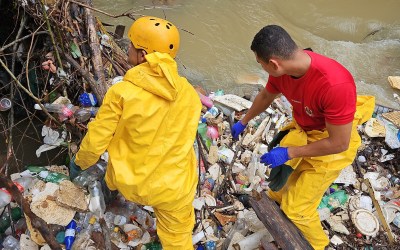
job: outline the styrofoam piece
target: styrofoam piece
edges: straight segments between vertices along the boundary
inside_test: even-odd
[[[379,120],[375,118],[372,118],[368,120],[365,125],[365,133],[370,137],[385,137],[386,133],[384,122]]]
[[[349,165],[341,171],[340,175],[338,177],[333,183],[341,183],[347,186],[350,185],[354,185],[356,182],[356,174],[353,169],[353,165]]]
[[[330,241],[331,243],[336,246],[339,245],[343,244],[344,243],[343,241],[339,236],[335,235],[330,239]]]
[[[192,244],[194,245],[201,241],[205,236],[205,235],[204,231],[200,231],[200,232],[192,236]]]
[[[385,218],[388,224],[392,223],[396,216],[396,214],[400,212],[400,207],[394,204],[393,204],[388,203],[383,206],[382,207],[382,211]]]
[[[327,220],[330,216],[330,209],[326,207],[324,208],[322,208],[317,210],[319,214],[320,221],[323,221]]]
[[[215,96],[213,100],[215,102],[220,103],[226,106],[235,110],[236,111],[240,111],[251,108],[252,102],[249,101],[241,97],[231,94],[225,94],[227,95],[219,96]]]
[[[334,218],[331,217],[326,220],[329,224],[331,228],[333,231],[347,235],[351,234],[350,233],[344,224],[342,223],[341,218],[342,217]]]
[[[377,218],[374,214],[369,211],[365,209],[358,209],[354,211],[353,211],[351,215],[351,218],[355,226],[363,235],[372,236],[372,237],[376,236],[379,230],[379,222]]]

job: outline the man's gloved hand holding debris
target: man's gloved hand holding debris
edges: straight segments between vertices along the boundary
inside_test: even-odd
[[[236,140],[238,139],[239,135],[243,132],[247,125],[245,125],[240,121],[239,121],[233,125],[231,131],[232,137]]]
[[[268,181],[270,181],[269,186],[273,192],[279,191],[286,183],[289,177],[294,170],[290,166],[283,164],[290,159],[288,155],[288,149],[283,147],[276,147],[269,152],[261,156],[261,160],[260,162],[270,166],[272,169]]]

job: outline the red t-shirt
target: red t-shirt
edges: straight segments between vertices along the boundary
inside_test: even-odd
[[[349,71],[340,64],[334,60],[310,51],[305,51],[311,58],[311,64],[305,75],[297,79],[288,75],[284,75],[280,77],[269,76],[268,82],[266,86],[267,91],[277,94],[281,93],[286,97],[293,107],[294,120],[306,131],[315,130],[320,130],[325,128],[325,122],[337,125],[342,125],[353,121],[356,108],[356,88],[354,80]]]

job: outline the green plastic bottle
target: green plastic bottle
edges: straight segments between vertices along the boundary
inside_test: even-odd
[[[0,234],[3,234],[11,224],[11,221],[9,215],[8,209],[5,209],[5,210],[1,216],[0,219]],[[18,221],[21,217],[22,219],[22,210],[18,207],[16,207],[11,209],[11,217],[13,221]]]
[[[40,166],[28,166],[27,169],[32,173],[36,173],[38,174],[38,178],[46,182],[59,183],[64,180],[69,180],[69,177],[61,173],[55,172],[49,170],[44,167]]]
[[[152,242],[145,244],[146,250],[162,250],[162,245],[158,242]]]
[[[346,203],[348,199],[348,197],[347,193],[343,190],[339,190],[329,195],[323,197],[319,206],[318,205],[318,209],[324,208],[326,207],[330,209],[331,211],[339,205],[342,205]]]

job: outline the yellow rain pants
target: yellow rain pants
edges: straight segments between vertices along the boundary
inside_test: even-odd
[[[316,157],[295,158],[285,163],[295,169],[284,186],[280,191],[276,192],[269,190],[268,195],[273,199],[279,203],[281,208],[292,222],[297,226],[315,250],[323,249],[330,243],[322,228],[317,210],[321,200],[325,192],[332,183],[339,175],[341,170],[352,163],[356,155],[358,147],[361,145],[361,139],[357,131],[357,126],[367,121],[372,115],[375,104],[375,98],[371,96],[357,96],[357,105],[350,142],[349,149],[341,153]],[[280,142],[280,146],[286,147],[293,146],[300,146],[320,140],[329,136],[327,131],[305,131],[301,129],[297,123],[293,122],[281,130],[291,130]]]
[[[154,208],[157,219],[157,231],[163,246],[163,250],[185,250],[194,249],[191,241],[194,222],[193,203],[197,183],[196,160],[193,146],[201,110],[201,104],[198,94],[186,79],[178,75],[176,62],[167,54],[155,52],[146,55],[147,62],[138,65],[129,70],[122,81],[110,87],[96,116],[95,120],[89,123],[88,131],[81,144],[80,149],[76,156],[76,164],[85,169],[96,163],[102,153],[107,150],[109,154],[109,159],[105,179],[108,186],[111,190],[117,190],[128,200],[144,205],[148,205]]]

